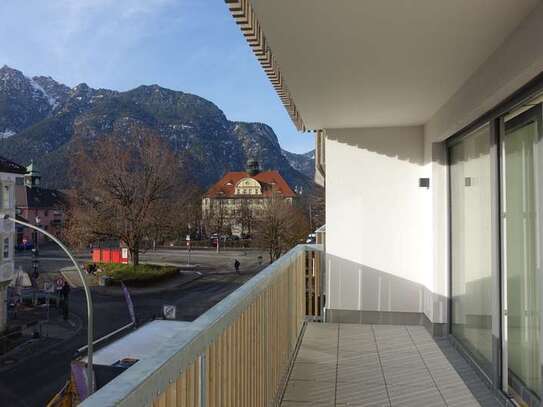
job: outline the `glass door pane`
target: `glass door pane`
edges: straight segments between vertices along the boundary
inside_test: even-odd
[[[504,266],[506,285],[507,310],[506,314],[508,366],[509,372],[509,387],[517,394],[522,393],[520,387],[523,386],[538,395],[541,395],[541,383],[539,349],[540,334],[539,325],[540,313],[539,309],[540,296],[537,288],[539,279],[536,272],[537,249],[536,232],[536,173],[535,169],[536,145],[539,135],[539,109],[532,109],[506,122],[505,134],[502,140],[502,157],[503,185],[502,189]]]
[[[492,335],[491,300],[492,286],[491,269],[492,265],[491,248],[491,190],[490,129],[487,125],[470,134],[449,148],[451,200],[451,259],[452,271],[451,275],[452,295],[452,333],[464,346],[481,367],[491,376],[492,351]]]

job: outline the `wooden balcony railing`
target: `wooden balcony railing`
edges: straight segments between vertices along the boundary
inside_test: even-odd
[[[321,250],[319,245],[299,245],[250,280],[193,322],[184,335],[172,338],[172,343],[166,347],[149,351],[149,357],[138,362],[82,403],[83,407],[126,406],[181,407],[221,406],[252,407],[273,405],[284,380],[304,322],[307,316],[319,318],[323,304],[321,292]]]

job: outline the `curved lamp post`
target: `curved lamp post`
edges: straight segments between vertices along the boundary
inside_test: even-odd
[[[93,307],[91,293],[84,276],[83,272],[73,256],[60,240],[53,235],[43,229],[29,223],[21,221],[6,214],[4,217],[5,220],[10,220],[17,224],[19,224],[42,233],[59,245],[62,250],[66,253],[74,265],[82,281],[87,303],[88,327],[87,350],[88,348],[87,361],[87,373],[88,395],[93,394],[93,338],[94,334],[93,325]]]

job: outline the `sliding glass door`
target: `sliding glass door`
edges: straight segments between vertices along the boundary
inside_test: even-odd
[[[483,369],[491,377],[492,351],[492,293],[491,212],[492,197],[491,184],[490,134],[490,127],[486,125],[464,137],[449,147],[451,202],[451,254],[452,322],[451,327],[452,333],[463,345]]]
[[[505,129],[501,138],[502,206],[502,255],[504,302],[504,353],[506,353],[508,391],[517,398],[522,399],[521,395],[527,390],[537,396],[541,396],[540,343],[540,276],[537,271],[538,247],[537,184],[541,175],[537,173],[538,157],[537,152],[541,129],[541,109],[539,105],[518,114],[509,116],[505,121]]]

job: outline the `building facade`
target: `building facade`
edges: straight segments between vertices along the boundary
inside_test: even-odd
[[[15,187],[17,215],[24,219],[27,222],[34,224],[59,237],[64,224],[65,218],[66,197],[62,192],[55,190],[41,187],[41,174],[33,162],[26,168],[27,173],[24,177],[20,179]],[[17,226],[17,244],[22,245],[30,243],[34,243],[35,238],[40,242],[48,239],[42,234],[37,234],[30,229]]]
[[[13,221],[2,219],[0,229],[0,242],[1,246],[0,255],[0,334],[6,329],[7,316],[7,288],[14,275],[14,255],[15,225]],[[26,168],[0,157],[0,200],[2,208],[1,211],[2,215],[9,215],[9,217],[15,217],[15,190],[16,180],[22,177],[26,172]]]
[[[296,195],[278,171],[260,171],[258,162],[249,160],[246,171],[230,172],[226,174],[206,192],[202,199],[202,215],[203,223],[208,234],[218,233],[243,237],[250,236],[256,223],[266,206],[266,202],[275,197],[283,200],[291,206]]]
[[[541,406],[543,354],[543,204],[543,3],[533,0],[505,1],[408,2],[242,1],[231,0],[227,4],[299,130],[317,132],[317,173],[326,187],[326,320],[336,322],[424,324],[435,335],[448,336],[498,392],[530,406]]]

